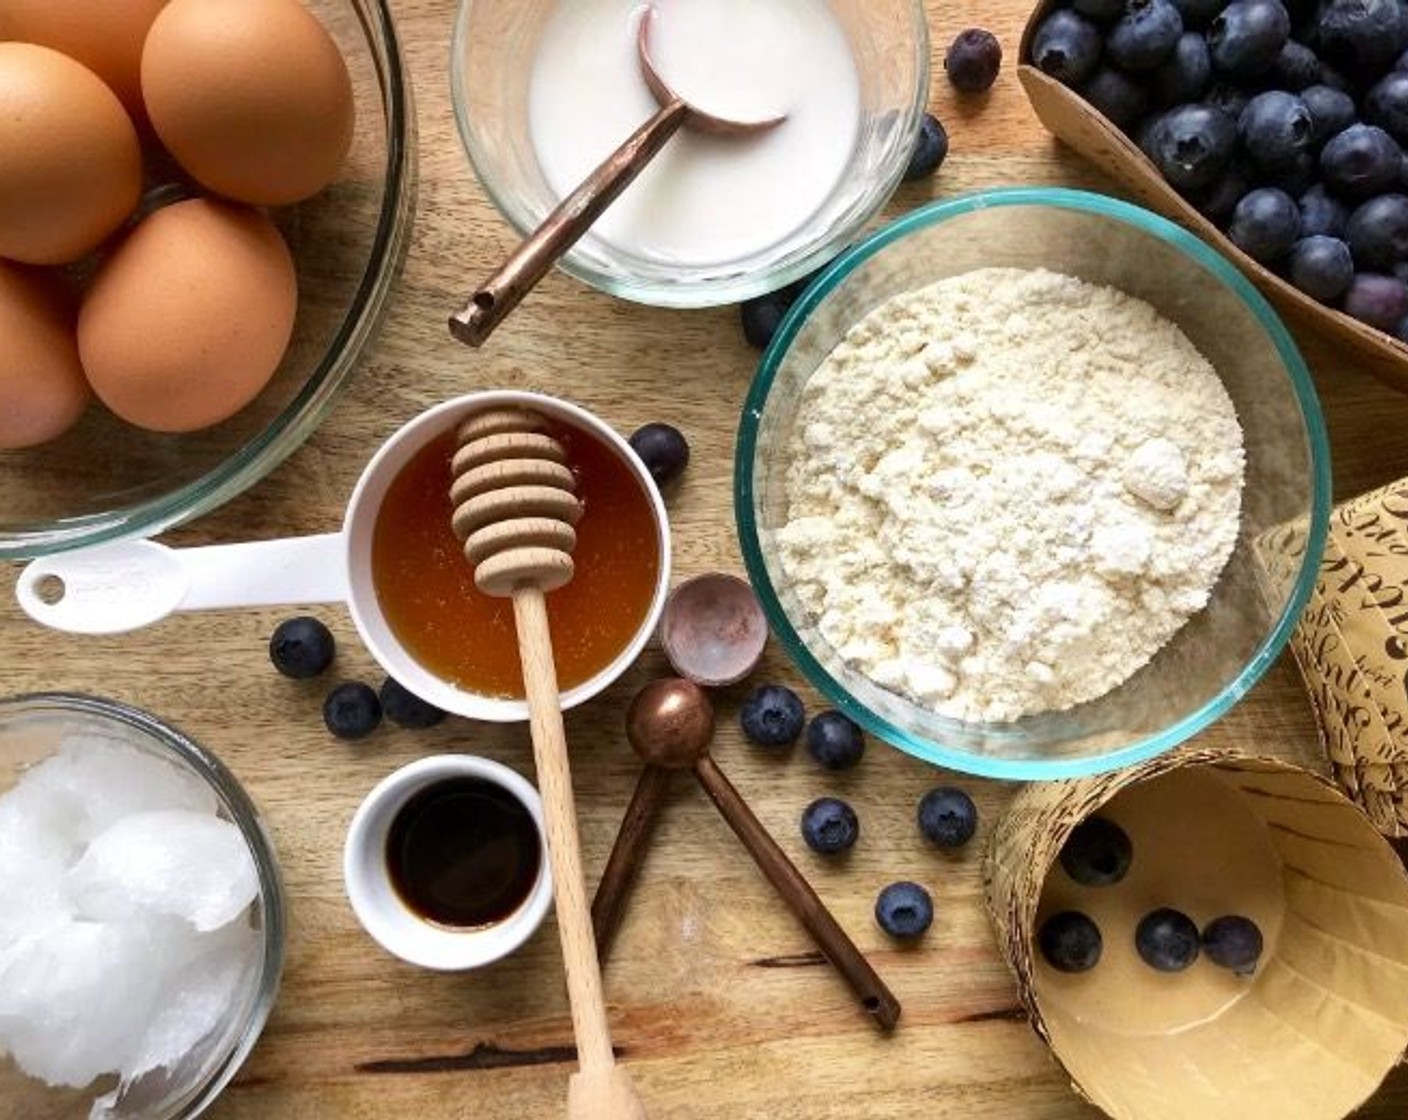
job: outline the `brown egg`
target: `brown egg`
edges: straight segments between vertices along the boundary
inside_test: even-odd
[[[137,205],[142,185],[141,151],[134,126],[114,93],[89,69],[50,48],[17,42],[0,42],[0,256],[30,264],[56,264],[74,261],[92,251],[121,225]]]
[[[78,320],[78,345],[83,367],[96,394],[118,416],[139,427],[166,432],[186,432],[214,425],[239,411],[261,391],[278,367],[292,334],[297,299],[295,267],[286,243],[269,218],[247,207],[204,198],[170,204],[145,219],[108,259],[90,284]]]
[[[335,179],[350,147],[354,123],[353,93],[345,61],[323,26],[295,0],[172,0],[154,21],[144,49],[141,72],[144,98],[155,132],[185,170],[211,191],[257,205],[284,205],[312,196]]]
[[[74,334],[75,305],[63,283],[49,274],[0,261],[0,372],[0,449],[14,449],[34,446],[59,436],[76,422],[92,397],[80,364]]]
[[[51,47],[89,67],[110,86],[136,121],[145,120],[140,88],[140,64],[143,45],[152,22],[167,0],[4,0],[0,7],[0,41],[15,40]]]

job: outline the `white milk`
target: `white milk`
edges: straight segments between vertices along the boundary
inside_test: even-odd
[[[650,50],[661,78],[687,100],[717,115],[745,120],[788,115],[781,125],[753,137],[711,137],[685,127],[595,224],[594,234],[625,250],[659,260],[697,266],[732,261],[766,250],[798,229],[823,205],[851,159],[859,124],[859,82],[846,36],[822,0],[658,0]],[[645,7],[640,0],[561,0],[545,29],[533,63],[529,108],[532,140],[545,177],[560,198],[570,191],[658,108],[639,71],[635,32]]]

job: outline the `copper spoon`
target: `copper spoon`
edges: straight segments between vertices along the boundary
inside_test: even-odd
[[[449,318],[449,329],[456,339],[471,346],[479,347],[556,262],[586,231],[684,124],[715,136],[740,137],[762,133],[785,121],[786,115],[754,120],[737,120],[714,115],[683,99],[664,80],[656,69],[649,48],[650,31],[658,12],[652,4],[641,15],[637,35],[637,58],[644,79],[660,109],[568,195],[474,294],[465,309]]]
[[[502,409],[472,415],[457,430],[457,450],[452,460],[453,529],[474,569],[475,585],[488,596],[512,598],[530,718],[531,731],[579,1067],[569,1082],[568,1120],[645,1120],[646,1113],[627,1071],[615,1062],[583,875],[578,828],[544,594],[568,583],[574,574],[575,524],[583,512],[563,447],[547,433],[541,417],[522,409]]]
[[[663,800],[670,770],[690,770],[787,905],[807,929],[825,956],[842,974],[880,1027],[888,1031],[896,1026],[901,1010],[898,1000],[836,920],[800,872],[758,820],[708,752],[714,729],[713,710],[703,689],[684,679],[662,679],[649,683],[635,696],[627,715],[627,739],[647,764],[607,865],[593,907],[593,917],[609,945],[634,874],[643,858],[645,843]]]

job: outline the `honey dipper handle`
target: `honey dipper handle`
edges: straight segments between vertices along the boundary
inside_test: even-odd
[[[696,762],[695,773],[701,785],[777,891],[814,938],[824,955],[843,975],[879,1026],[888,1031],[896,1026],[901,1008],[897,999],[799,871],[759,821],[710,755],[705,754]]]
[[[527,698],[538,783],[543,805],[545,829],[567,985],[580,1068],[569,1096],[569,1116],[574,1120],[623,1120],[644,1114],[636,1100],[634,1113],[621,1103],[635,1098],[626,1071],[616,1068],[584,880],[570,770],[544,593],[534,585],[522,585],[513,592],[513,603]]]

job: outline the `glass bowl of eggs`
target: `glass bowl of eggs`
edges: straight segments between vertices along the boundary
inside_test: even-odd
[[[384,0],[144,0],[126,4],[7,0],[0,17],[0,276],[0,559],[26,558],[128,536],[153,534],[218,506],[260,479],[309,436],[351,377],[382,313],[404,254],[414,206],[413,112],[390,11]]]

